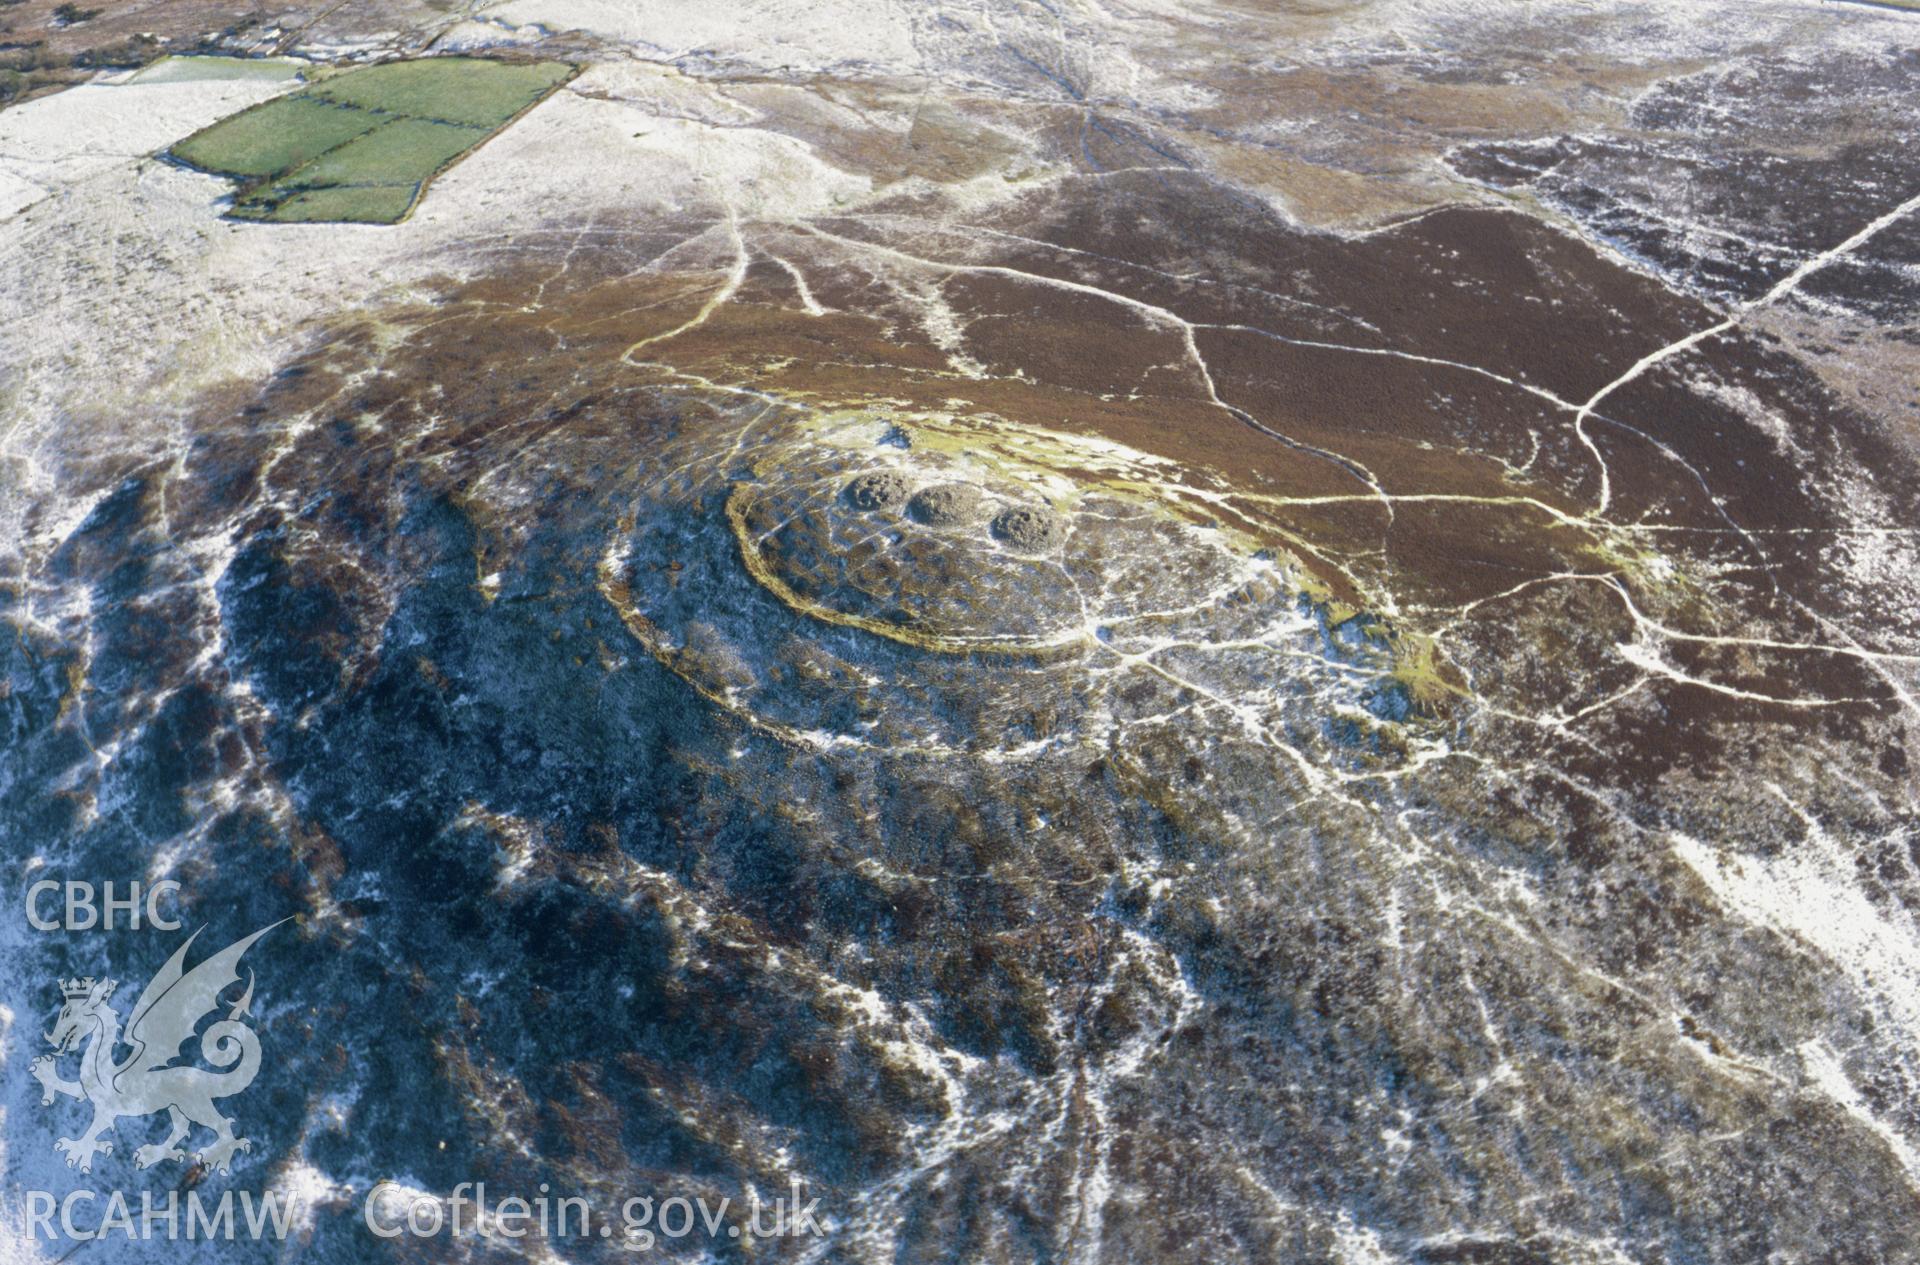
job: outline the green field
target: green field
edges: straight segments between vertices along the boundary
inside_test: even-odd
[[[130,81],[143,84],[162,82],[183,82],[213,80],[246,80],[289,81],[299,78],[304,70],[311,69],[310,64],[293,58],[272,57],[256,58],[193,54],[164,57],[136,73]]]
[[[406,217],[431,179],[567,80],[577,68],[561,62],[513,63],[475,58],[445,57],[372,66],[330,77],[300,91],[261,104],[223,120],[176,144],[168,153],[180,163],[243,182],[227,215],[253,221],[394,223]]]
[[[311,92],[329,100],[366,109],[494,129],[542,97],[568,75],[572,68],[560,62],[510,63],[462,58],[438,58],[378,65],[320,82]]]
[[[272,177],[291,170],[381,126],[380,118],[369,112],[344,108],[300,94],[269,100],[174,145],[173,156],[201,169],[226,175],[251,178]]]

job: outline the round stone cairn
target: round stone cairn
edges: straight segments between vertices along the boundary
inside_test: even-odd
[[[907,507],[908,513],[919,522],[934,526],[951,526],[963,524],[977,518],[982,504],[982,496],[978,488],[966,483],[947,483],[922,489],[909,500]]]
[[[857,509],[869,511],[889,509],[907,499],[910,489],[906,477],[898,472],[881,470],[860,474],[847,484],[844,493],[846,500]]]
[[[1051,548],[1064,534],[1064,527],[1058,518],[1048,510],[1030,507],[1015,507],[1004,511],[995,517],[991,525],[992,532],[1000,540],[1022,551],[1039,552]]]

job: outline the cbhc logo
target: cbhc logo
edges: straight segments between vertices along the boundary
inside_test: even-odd
[[[84,880],[59,880],[47,879],[33,884],[27,891],[26,909],[29,922],[37,930],[114,930],[116,914],[128,915],[130,929],[141,930],[143,910],[146,925],[159,930],[176,931],[182,926],[178,918],[170,921],[162,917],[159,904],[162,896],[179,892],[180,884],[172,880],[161,880],[145,887],[138,881],[129,883],[125,896],[115,896],[116,886],[111,880],[100,886],[97,903],[95,884]],[[60,916],[48,917],[41,913],[41,896],[64,893],[64,902],[50,906]]]

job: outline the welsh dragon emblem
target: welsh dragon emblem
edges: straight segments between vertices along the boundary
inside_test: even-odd
[[[213,1103],[247,1089],[261,1066],[258,1036],[240,1017],[247,1014],[254,993],[251,969],[244,992],[201,1037],[200,1056],[217,1070],[172,1065],[202,1019],[217,1010],[221,993],[238,981],[239,959],[278,922],[234,943],[187,971],[184,958],[200,931],[196,930],[155,974],[134,1005],[123,1036],[119,1016],[110,1003],[117,981],[86,979],[62,981],[65,1003],[47,1039],[55,1052],[35,1059],[29,1071],[43,1086],[42,1104],[52,1104],[57,1093],[93,1103],[93,1122],[78,1140],[62,1137],[55,1144],[70,1166],[90,1172],[95,1155],[112,1153],[113,1143],[100,1137],[121,1117],[168,1112],[171,1131],[161,1143],[138,1146],[133,1155],[138,1167],[189,1159],[181,1144],[196,1123],[216,1135],[193,1156],[221,1173],[229,1172],[234,1152],[250,1150],[250,1141],[233,1133],[234,1120],[221,1114]],[[84,1043],[77,1082],[60,1078],[55,1061]],[[115,1050],[123,1042],[132,1052],[116,1063]]]

